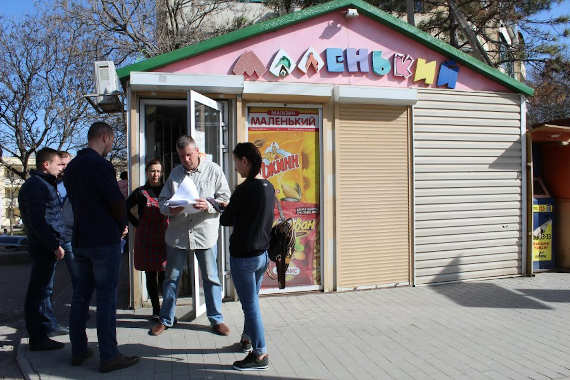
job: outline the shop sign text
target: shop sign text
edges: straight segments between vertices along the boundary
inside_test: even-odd
[[[437,71],[438,61],[427,61],[423,58],[415,58],[409,55],[394,53],[392,57],[383,57],[383,51],[373,51],[363,48],[359,49],[351,48],[344,49],[338,48],[327,48],[324,52],[326,63],[314,49],[310,46],[296,64],[292,57],[283,49],[279,49],[272,61],[268,71],[276,77],[285,77],[297,69],[308,76],[310,72],[318,72],[324,68],[330,73],[367,73],[371,72],[378,76],[383,76],[391,73],[396,78],[408,79],[413,76],[413,82],[422,81],[429,85],[434,83],[437,74],[437,86],[446,86],[450,88],[455,88],[459,70],[458,64],[450,60],[440,64]],[[251,51],[246,51],[237,60],[232,71],[237,75],[246,75],[251,77],[255,74],[259,78],[267,71],[259,58]]]

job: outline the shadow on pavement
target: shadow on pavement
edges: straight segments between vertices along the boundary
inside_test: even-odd
[[[539,299],[544,302],[561,303],[565,303],[570,302],[570,290],[558,289],[516,289],[516,290],[529,296],[534,298]]]
[[[2,302],[0,306],[0,378],[23,378],[16,363],[16,351],[21,335],[24,331],[24,302],[30,270],[29,264],[19,264],[11,263],[8,265],[4,263],[0,265],[0,298]]]
[[[527,309],[548,310],[553,309],[549,306],[529,297],[517,293],[490,282],[483,281],[477,282],[469,282],[453,283],[453,286],[447,286],[445,283],[431,286],[436,292],[447,297],[459,305],[467,307],[488,308],[512,308]],[[451,269],[460,267],[461,263],[460,258],[455,258],[442,270],[441,274],[435,277],[434,282],[442,282],[448,279]]]
[[[117,328],[135,328],[149,330],[156,322],[152,320],[146,316],[134,316],[126,314],[117,314]],[[212,330],[210,325],[192,323],[180,320],[176,323],[175,328],[180,330],[181,329],[187,330],[198,331],[211,332]]]
[[[435,291],[449,298],[459,305],[467,307],[490,308],[514,308],[525,309],[548,310],[552,309],[551,307],[528,297],[514,292],[491,283],[478,282],[478,283],[474,282],[470,283],[454,284],[454,286],[441,285],[433,286]]]
[[[176,377],[208,379],[230,379],[234,378],[245,379],[259,379],[261,374],[263,379],[284,379],[280,376],[268,375],[264,371],[246,373],[233,370],[232,365],[233,360],[230,355],[228,363],[204,363],[204,355],[212,355],[222,353],[230,354],[236,352],[237,345],[208,349],[179,349],[163,348],[141,344],[126,344],[120,346],[121,353],[128,355],[137,355],[141,357],[140,362],[131,367],[113,372],[105,375],[112,378],[119,376],[124,379],[129,378],[136,378],[137,380]],[[28,357],[33,366],[41,369],[38,373],[40,377],[79,378],[98,378],[102,375],[98,371],[98,359],[96,354],[81,366],[77,367],[70,366],[70,348],[67,344],[65,349],[43,353],[43,357],[34,353],[27,352]],[[96,350],[96,345],[90,342],[90,347]],[[310,378],[304,377],[294,377],[298,379],[303,380]]]

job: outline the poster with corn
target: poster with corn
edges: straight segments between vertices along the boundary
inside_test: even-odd
[[[310,108],[268,107],[250,107],[248,114],[248,139],[258,147],[263,158],[262,175],[272,183],[286,218],[292,218],[296,234],[295,252],[286,274],[287,287],[320,285],[320,188],[319,135],[320,117],[318,109]],[[275,264],[271,262],[269,271],[273,276],[265,276],[262,288],[278,288]],[[279,216],[277,208],[274,209],[276,221]]]

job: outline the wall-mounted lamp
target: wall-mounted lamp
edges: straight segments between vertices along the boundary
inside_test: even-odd
[[[570,143],[570,141],[562,141],[559,143],[563,146],[568,146]]]
[[[345,17],[348,18],[355,18],[359,16],[357,9],[353,8],[349,8],[345,13]]]

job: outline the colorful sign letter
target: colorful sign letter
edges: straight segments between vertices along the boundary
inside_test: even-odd
[[[437,86],[447,85],[448,88],[454,89],[456,85],[456,81],[458,76],[459,66],[453,61],[446,61],[440,65],[440,68],[437,82]]]
[[[314,48],[310,47],[305,53],[299,62],[297,68],[301,71],[306,74],[308,73],[310,67],[314,68],[315,72],[319,72],[324,66],[324,62],[320,56],[315,50]]]
[[[390,70],[391,69],[391,65],[389,60],[382,58],[382,51],[373,51],[372,54],[372,71],[376,74],[380,76],[386,75]]]
[[[295,69],[296,65],[284,49],[280,49],[277,53],[270,67],[269,71],[274,75],[278,77],[284,77],[288,75]]]
[[[421,80],[425,80],[425,84],[432,84],[434,80],[435,76],[437,61],[432,61],[428,63],[422,58],[418,58],[415,73],[414,82]]]
[[[349,72],[358,72],[357,63],[360,69],[360,72],[369,72],[368,55],[368,49],[361,49],[347,48],[346,51],[346,59]]]
[[[394,53],[394,76],[404,77],[405,79],[409,78],[412,74],[411,68],[415,60],[409,55],[403,56],[405,55],[398,53]]]
[[[344,72],[344,58],[342,49],[338,48],[327,48],[326,51],[327,70],[330,72]]]
[[[259,79],[267,71],[265,67],[258,57],[251,51],[246,51],[240,56],[236,62],[232,71],[236,75],[242,75],[246,74],[251,77],[255,73]]]

